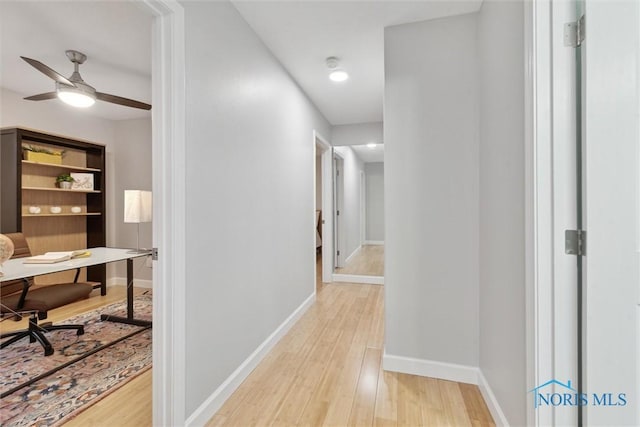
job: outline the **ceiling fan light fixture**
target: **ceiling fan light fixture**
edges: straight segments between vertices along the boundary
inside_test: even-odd
[[[346,81],[349,77],[348,73],[344,69],[340,68],[338,58],[334,57],[330,57],[326,59],[326,64],[329,70],[329,79],[335,82],[342,82]]]
[[[69,105],[79,108],[86,108],[92,106],[95,102],[95,95],[85,92],[78,88],[70,87],[65,87],[59,84],[57,90],[57,95],[60,100]]]

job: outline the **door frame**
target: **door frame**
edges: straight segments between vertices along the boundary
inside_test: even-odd
[[[343,248],[342,253],[338,253],[342,247],[342,243],[345,241],[343,233],[344,217],[344,157],[336,150],[332,150],[332,182],[333,208],[332,212],[333,222],[333,259],[334,269],[343,266],[345,254]],[[337,167],[339,162],[341,162],[341,168]],[[338,214],[342,209],[342,215]]]
[[[366,202],[367,204],[366,185],[366,164],[363,165],[363,170],[360,171],[360,243],[359,241],[360,246],[363,246],[367,240],[366,237],[367,213],[367,209]]]
[[[152,28],[152,95],[153,101],[152,120],[153,218],[153,246],[158,249],[158,260],[153,260],[153,282],[154,286],[153,309],[153,365],[152,402],[153,425],[184,425],[186,418],[186,366],[185,362],[186,296],[186,281],[185,236],[186,222],[185,199],[186,190],[185,161],[185,36],[184,9],[177,0],[144,0],[138,5],[147,9],[154,18]]]
[[[569,153],[559,148],[564,142],[573,148],[573,168],[575,168],[575,98],[570,94],[559,92],[558,88],[575,87],[575,66],[572,47],[562,52],[558,48],[564,24],[575,20],[575,8],[566,2],[551,0],[541,0],[534,2],[525,2],[524,30],[525,42],[525,229],[526,354],[527,388],[522,394],[552,379],[567,380],[576,368],[570,364],[577,359],[575,344],[575,306],[567,310],[566,304],[576,305],[575,294],[577,280],[576,259],[564,253],[564,230],[575,228],[576,205],[562,202],[568,187],[575,189],[575,175],[570,178],[566,172]],[[533,400],[527,395],[527,425],[541,426],[572,423],[578,417],[575,408],[544,406],[534,409]]]
[[[315,161],[316,151],[316,144],[321,145],[324,150],[321,157],[322,180],[321,184],[322,188],[322,240],[322,279],[323,283],[328,283],[332,281],[333,263],[333,215],[327,215],[326,212],[333,213],[332,184],[332,147],[328,140],[321,135],[318,131],[314,129],[312,143],[313,143],[314,161],[313,165],[314,193],[316,186],[316,165]],[[313,278],[314,284],[317,276],[317,266],[314,260],[314,274]],[[314,231],[313,236],[313,248],[315,248],[316,235]],[[315,210],[313,213],[315,222]],[[314,285],[314,293],[316,288]]]
[[[551,107],[552,67],[550,43],[551,32],[551,0],[542,0],[537,2],[525,2],[524,27],[525,54],[524,63],[525,73],[524,86],[525,108],[525,303],[527,390],[521,390],[525,399],[527,391],[553,378],[553,261],[553,191],[552,134],[553,112]],[[527,424],[536,426],[553,425],[553,412],[545,407],[535,409],[532,400],[526,398]]]

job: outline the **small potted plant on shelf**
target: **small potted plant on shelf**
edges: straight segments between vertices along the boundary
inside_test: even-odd
[[[61,189],[71,189],[73,181],[74,182],[75,181],[73,177],[68,173],[62,173],[64,174],[60,174],[56,179],[56,182]]]

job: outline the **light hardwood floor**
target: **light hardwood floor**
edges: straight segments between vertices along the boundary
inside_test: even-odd
[[[207,427],[220,426],[322,426],[490,426],[494,424],[477,386],[383,371],[381,367],[384,327],[383,322],[383,287],[373,285],[325,284],[317,297],[317,301],[257,367],[208,423]]]
[[[335,272],[339,274],[366,275],[375,276],[384,276],[384,245],[363,245],[359,251],[346,263],[344,267],[335,269]]]
[[[317,296],[317,301],[257,367],[209,422],[206,426],[276,426],[293,425],[316,426],[493,426],[493,421],[476,386],[383,371],[381,365],[384,328],[383,317],[383,287],[375,285],[341,284],[323,284]],[[148,426],[152,425],[151,406],[151,370],[142,375],[80,414],[64,426]],[[50,319],[57,322],[79,313],[125,298],[124,288],[110,288],[107,297],[96,296],[51,312]],[[16,324],[10,320],[1,325]]]

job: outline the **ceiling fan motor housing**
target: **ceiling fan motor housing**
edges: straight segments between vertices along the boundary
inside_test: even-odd
[[[74,63],[81,64],[82,64],[86,61],[87,57],[86,55],[80,52],[73,50],[68,50],[65,52],[69,60]]]

